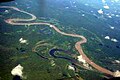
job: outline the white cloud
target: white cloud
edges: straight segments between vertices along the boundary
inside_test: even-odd
[[[110,29],[115,29],[115,27],[114,27],[110,25],[109,24]]]
[[[23,39],[24,38],[20,38],[19,41],[22,41]]]
[[[20,64],[18,65],[14,68],[12,69],[11,73],[13,76],[17,75],[21,77],[22,79],[23,77],[23,71],[22,73],[23,68]]]
[[[119,15],[116,15],[116,17],[120,17]]]
[[[110,37],[109,36],[105,36],[105,39],[110,39]]]
[[[116,63],[120,64],[120,61],[119,60],[115,60]]]
[[[92,70],[92,66],[91,68],[88,63],[83,59],[82,55],[78,56],[77,57],[79,62],[82,62],[83,66],[84,66],[89,69]]]
[[[70,7],[65,7],[67,9]]]
[[[5,10],[5,13],[9,13],[9,11],[7,10]]]
[[[112,1],[118,2],[120,0],[114,0]]]
[[[115,16],[115,14],[111,14],[111,16]]]
[[[22,38],[21,39],[20,37],[19,42],[23,44],[29,44],[27,43],[28,41]]]
[[[99,14],[103,14],[103,10],[101,9],[99,9],[98,12]]]
[[[86,62],[83,58],[81,54],[80,56],[77,56],[78,60],[79,61],[83,63],[87,63]]]
[[[105,36],[105,39],[108,39],[109,41],[109,39],[113,42],[118,42],[118,40],[114,38],[110,38],[109,36]],[[114,28],[113,26],[112,28]]]
[[[69,69],[74,71],[76,69],[71,65],[69,65],[68,68]]]
[[[115,28],[111,26],[110,28],[113,29]]]
[[[87,6],[90,5],[86,3],[85,5]]]
[[[54,60],[51,60],[51,66],[55,66],[56,65]]]
[[[105,1],[107,0],[102,0],[103,3],[107,2]]]
[[[111,41],[116,42],[118,42],[118,40],[113,38],[112,37]]]
[[[110,6],[107,5],[103,6],[105,9],[109,9],[109,7]]]
[[[23,40],[19,42],[22,43],[23,43],[23,44],[28,42],[26,41],[28,40]]]
[[[86,63],[84,64],[83,65],[90,69],[91,67],[88,66],[90,65]]]
[[[114,71],[114,77],[120,77],[120,71],[118,69],[115,73]]]
[[[82,16],[85,16],[85,14],[82,14]]]
[[[113,17],[109,15],[108,17],[111,18]]]
[[[73,3],[75,4],[77,2],[74,1]]]

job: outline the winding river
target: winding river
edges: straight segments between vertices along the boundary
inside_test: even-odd
[[[114,76],[114,72],[111,72],[111,71],[104,68],[96,64],[86,56],[85,52],[84,54],[82,47],[80,46],[88,41],[87,40],[84,36],[76,34],[71,34],[63,32],[54,25],[49,23],[43,22],[29,22],[35,20],[36,20],[36,16],[32,14],[25,11],[19,9],[15,7],[9,6],[0,6],[0,8],[12,9],[18,11],[22,13],[28,14],[28,15],[32,17],[27,19],[26,18],[24,19],[20,19],[16,18],[10,19],[5,20],[6,23],[13,25],[46,25],[51,28],[55,30],[57,32],[65,36],[69,36],[77,38],[81,38],[83,40],[81,40],[77,42],[76,42],[75,46],[76,50],[80,53],[78,54],[81,54],[84,60],[93,67],[99,71],[108,75]],[[33,52],[35,52],[34,49]],[[53,56],[55,57],[54,54]]]

